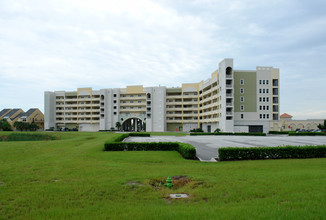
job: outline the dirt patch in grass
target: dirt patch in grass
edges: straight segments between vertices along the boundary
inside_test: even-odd
[[[188,186],[192,189],[205,184],[203,181],[195,180],[187,176],[179,175],[177,176],[173,176],[171,177],[173,186],[173,189],[178,189],[183,187]],[[167,177],[159,177],[151,179],[148,182],[149,185],[158,190],[163,188],[166,181]]]

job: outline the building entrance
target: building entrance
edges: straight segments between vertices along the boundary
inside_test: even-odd
[[[122,123],[122,130],[125,131],[140,131],[144,130],[144,128],[143,121],[141,119],[137,118],[130,118],[128,119]]]

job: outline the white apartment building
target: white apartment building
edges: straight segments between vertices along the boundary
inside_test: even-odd
[[[177,88],[167,88],[163,86],[158,87],[128,86],[124,88],[120,88],[93,90],[89,88],[79,88],[75,91],[66,92],[66,91],[45,92],[45,129],[53,128],[57,129],[63,127],[76,128],[80,131],[94,131],[116,129],[117,123],[121,125],[121,129],[127,131],[145,130],[150,131],[189,131],[195,128],[201,128],[207,132],[212,132],[218,128],[225,132],[268,132],[270,121],[279,120],[279,69],[268,67],[256,67],[256,70],[234,70],[233,59],[225,59],[219,63],[219,68],[211,74],[209,79],[196,83],[186,83]]]

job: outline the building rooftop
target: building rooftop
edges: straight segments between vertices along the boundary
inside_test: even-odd
[[[4,116],[7,112],[11,110],[12,109],[2,109],[4,110],[0,111],[0,117]]]
[[[282,118],[291,118],[294,117],[286,113],[283,114],[279,117]]]
[[[8,113],[5,115],[6,118],[10,118],[16,113],[20,110],[22,109],[20,109],[16,108],[18,109],[13,109]]]

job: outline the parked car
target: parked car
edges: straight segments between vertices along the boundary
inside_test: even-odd
[[[65,127],[63,127],[59,130],[62,131],[69,131],[69,128]]]

